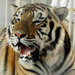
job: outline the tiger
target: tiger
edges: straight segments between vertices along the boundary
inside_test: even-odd
[[[0,30],[0,75],[75,75],[75,54],[73,48],[72,50],[71,40],[68,31],[64,22],[62,21],[67,17],[68,13],[68,9],[65,7],[61,7],[57,8],[40,3],[36,3],[32,4],[28,4],[20,7],[15,7],[13,8],[17,9],[13,15],[10,23],[7,27]]]

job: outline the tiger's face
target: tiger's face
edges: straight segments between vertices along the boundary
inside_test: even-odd
[[[59,30],[61,26],[59,24],[59,18],[55,15],[53,10],[52,8],[42,4],[29,4],[31,5],[26,5],[18,9],[14,15],[11,23],[9,27],[8,28],[7,32],[8,38],[9,43],[13,48],[19,55],[19,60],[23,62],[35,62],[42,58],[44,55],[44,58],[47,54],[47,50],[49,49],[50,51],[55,47],[51,46],[55,44],[51,42],[54,40],[55,40],[55,36],[56,30],[55,32],[56,27],[60,26],[59,28]]]

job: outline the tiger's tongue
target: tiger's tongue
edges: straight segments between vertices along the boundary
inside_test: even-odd
[[[20,53],[21,55],[25,55],[28,56],[28,53],[31,52],[35,51],[35,48],[30,48],[24,45],[21,45],[20,48]]]

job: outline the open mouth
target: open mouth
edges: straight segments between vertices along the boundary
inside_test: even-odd
[[[30,53],[36,50],[36,49],[37,48],[32,45],[29,46],[31,47],[24,46],[26,45],[21,44],[20,47],[20,55],[23,55],[30,56]]]
[[[30,60],[37,61],[39,58],[39,51],[37,47],[33,45],[26,46],[20,43],[19,46],[20,52],[20,56],[21,60],[22,58],[26,58],[24,59],[27,60],[25,59]],[[24,56],[26,57],[23,57]]]

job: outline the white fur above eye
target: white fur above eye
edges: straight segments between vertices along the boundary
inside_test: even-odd
[[[33,21],[39,20],[42,21],[46,19],[47,15],[46,12],[44,10],[43,13],[42,12],[41,10],[38,10],[38,12],[34,11],[34,18],[33,18]],[[43,19],[39,19],[39,17],[43,17]],[[41,14],[40,13],[41,13]],[[42,15],[41,15],[42,14]]]
[[[21,20],[21,15],[23,11],[23,8],[21,8],[21,10],[20,8],[14,16],[17,22],[19,22],[20,18]]]

